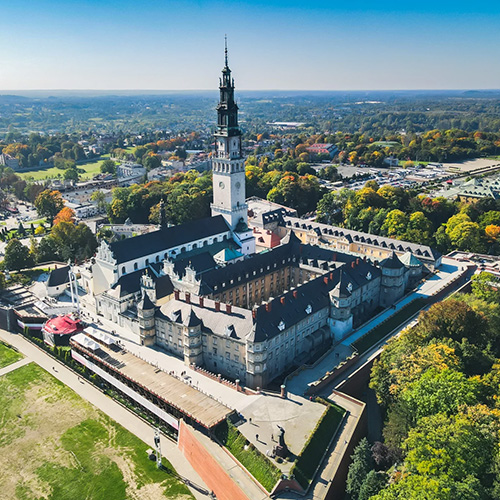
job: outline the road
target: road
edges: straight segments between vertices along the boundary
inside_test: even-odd
[[[25,357],[27,363],[29,359],[36,363],[73,390],[80,396],[102,411],[140,439],[149,446],[154,448],[154,429],[130,411],[107,396],[91,384],[81,379],[64,365],[55,360],[45,352],[29,342],[19,334],[14,334],[0,329],[0,338],[9,344],[17,348]],[[162,454],[171,462],[177,473],[207,492],[208,488],[177,447],[172,441],[162,436],[161,441]],[[206,500],[209,496],[200,492],[195,488],[189,487],[196,500]]]

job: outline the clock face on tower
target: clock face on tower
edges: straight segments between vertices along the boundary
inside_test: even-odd
[[[223,189],[224,189],[225,186],[223,182],[220,182],[219,185],[220,188]]]

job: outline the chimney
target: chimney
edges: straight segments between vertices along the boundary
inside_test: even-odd
[[[334,253],[332,259],[334,262],[337,260],[337,253]]]
[[[204,299],[203,297],[199,297],[199,303],[200,307],[204,307]]]
[[[215,301],[215,309],[218,313],[220,310],[220,303],[219,301]]]
[[[265,304],[266,312],[270,312],[271,310],[271,302],[268,302]]]
[[[359,265],[360,261],[360,260],[358,257],[356,260],[356,265]]]
[[[352,261],[351,264],[351,266],[354,270],[355,265],[355,261]]]
[[[297,296],[297,292],[295,289],[293,292],[293,296],[296,300]]]
[[[252,318],[255,319],[256,319],[256,309],[253,309],[252,312]]]
[[[178,290],[174,290],[174,296],[175,300],[180,300],[180,292]]]
[[[231,314],[232,310],[232,308],[231,304],[226,304],[226,312],[229,314]]]
[[[332,282],[333,279],[333,272],[331,272],[329,278]]]
[[[282,305],[285,305],[285,298],[283,295],[280,299]]]
[[[187,292],[185,294],[185,300],[187,304],[190,304],[190,294],[191,293]]]
[[[324,276],[324,277],[323,279],[325,284],[328,284],[328,280],[329,282],[328,277],[329,276]]]

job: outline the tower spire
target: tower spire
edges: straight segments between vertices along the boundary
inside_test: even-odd
[[[227,34],[225,34],[225,67],[228,67],[228,57],[227,40]]]

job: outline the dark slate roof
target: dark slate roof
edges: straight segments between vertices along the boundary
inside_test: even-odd
[[[141,288],[141,277],[146,270],[142,269],[128,274],[123,275],[110,289],[119,291],[119,297],[124,297],[130,294],[139,292]],[[151,272],[150,274],[155,284],[156,294],[156,298],[160,299],[173,293],[174,288],[169,276],[159,276],[157,272]]]
[[[385,259],[380,262],[380,267],[396,269],[404,267],[404,265],[400,260],[394,251],[391,256]]]
[[[309,231],[319,229],[322,235],[330,235],[336,238],[342,237],[347,239],[348,242],[358,241],[378,247],[387,248],[404,252],[409,251],[418,255],[431,259],[435,262],[441,257],[441,253],[437,250],[426,245],[402,241],[378,235],[374,235],[370,234],[329,225],[313,221],[306,221],[293,216],[284,215],[281,225],[290,230],[294,228]]]
[[[189,313],[183,323],[184,326],[188,327],[192,327],[199,326],[202,322],[198,316],[195,313],[191,307],[191,309]]]
[[[301,244],[299,239],[295,236],[291,236],[286,244],[281,245],[267,252],[256,254],[249,258],[214,269],[200,275],[201,283],[201,294],[208,294],[213,292],[218,293],[228,288],[257,279],[269,273],[289,266],[295,261],[297,266],[300,261],[315,267],[321,267],[321,263],[326,263],[325,271],[333,261],[346,262],[351,262],[355,257],[315,246]]]
[[[255,312],[256,316],[254,328],[250,340],[254,342],[261,342],[274,337],[281,333],[279,326],[282,321],[287,329],[301,321],[309,315],[307,311],[309,305],[312,309],[311,314],[329,306],[330,302],[329,293],[335,289],[340,283],[343,293],[348,292],[347,287],[348,283],[352,283],[352,292],[363,286],[371,279],[375,279],[381,275],[381,270],[360,258],[354,266],[348,265],[343,266],[310,281],[293,290],[287,292],[271,301],[271,310],[267,312],[265,303],[258,307]],[[325,284],[325,277],[329,278]]]
[[[147,310],[152,310],[156,307],[155,306],[148,295],[148,294],[145,293],[142,298],[138,305],[138,309]]]
[[[186,258],[177,258],[174,262],[174,270],[179,276],[183,276],[185,268],[189,265],[195,270],[196,274],[202,273],[209,270],[215,269],[217,265],[212,256],[209,252],[205,252]]]
[[[159,252],[200,239],[223,233],[229,231],[229,227],[221,214],[216,216],[197,220],[174,226],[126,239],[111,243],[110,248],[118,264]]]
[[[51,271],[48,279],[47,286],[51,287],[58,286],[64,284],[69,283],[69,275],[70,265],[55,269]]]

